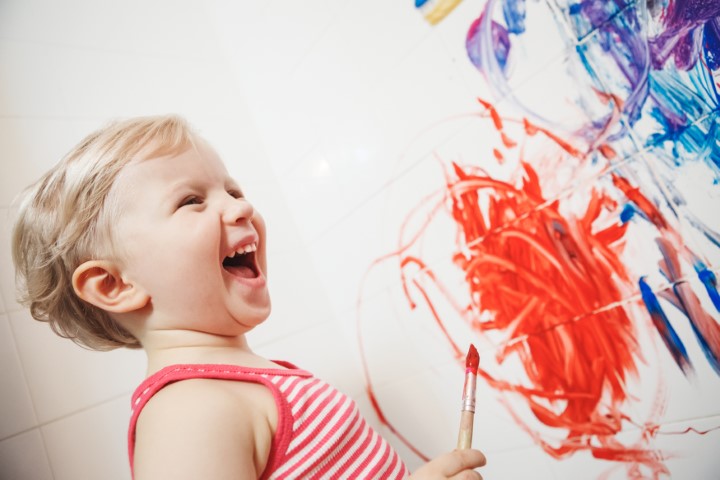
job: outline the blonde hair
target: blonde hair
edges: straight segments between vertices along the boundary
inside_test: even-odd
[[[90,134],[37,182],[26,189],[20,197],[19,209],[12,236],[12,253],[15,266],[19,301],[28,308],[35,319],[49,323],[55,333],[88,348],[99,350],[109,350],[120,347],[139,348],[140,344],[136,338],[113,320],[107,312],[80,299],[73,290],[72,279],[74,270],[85,261],[111,257],[114,251],[112,229],[113,221],[119,213],[112,200],[111,189],[122,168],[132,161],[181,152],[193,145],[193,132],[184,118],[174,115],[141,117],[114,122]]]

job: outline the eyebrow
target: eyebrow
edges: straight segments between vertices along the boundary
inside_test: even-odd
[[[237,181],[231,177],[226,177],[225,180],[225,187],[235,189],[241,192],[243,191],[242,188]]]

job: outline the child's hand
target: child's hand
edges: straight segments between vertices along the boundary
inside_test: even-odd
[[[408,480],[442,480],[446,479],[463,480],[482,480],[482,476],[472,469],[486,465],[486,459],[483,453],[477,450],[471,449],[464,449],[462,450],[456,450],[439,456],[424,465],[409,477]]]

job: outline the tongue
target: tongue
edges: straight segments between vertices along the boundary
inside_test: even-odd
[[[254,271],[250,268],[246,266],[231,266],[226,268],[230,273],[236,276],[244,278],[253,278],[256,276]]]

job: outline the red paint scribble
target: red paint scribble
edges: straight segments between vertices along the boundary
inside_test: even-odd
[[[487,113],[489,114],[495,129],[500,135],[504,147],[509,149],[517,146],[517,142],[513,139],[504,131],[504,127],[502,119],[493,105],[486,101],[478,97],[478,102],[485,108]],[[492,151],[495,157],[500,163],[504,160],[504,156],[500,150],[496,148]]]
[[[617,156],[617,154],[614,149],[607,144],[602,144],[598,146],[599,153],[600,152],[606,159],[610,160],[614,160]]]
[[[504,161],[504,157],[502,153],[496,148],[494,149],[493,150],[493,155],[498,162],[502,164]]]
[[[640,423],[627,412],[632,401],[627,389],[628,380],[637,375],[637,362],[642,360],[634,324],[626,309],[639,302],[636,276],[628,272],[621,259],[628,223],[619,222],[618,192],[625,196],[660,232],[659,246],[692,258],[679,233],[652,202],[617,171],[610,175],[614,187],[592,189],[581,213],[568,213],[565,195],[545,196],[537,170],[523,158],[526,143],[541,134],[555,144],[557,162],[583,162],[597,151],[609,164],[600,174],[609,172],[618,153],[604,140],[619,117],[613,115],[600,135],[584,149],[527,120],[504,120],[490,103],[478,98],[507,152],[519,144],[506,130],[506,123],[521,123],[525,133],[518,155],[520,179],[503,181],[489,176],[483,168],[452,163],[446,175],[446,188],[425,197],[402,223],[399,248],[375,261],[368,270],[390,258],[399,262],[402,288],[411,310],[425,306],[458,361],[463,354],[446,326],[460,317],[480,336],[491,335],[496,345],[495,361],[500,370],[506,361],[520,362],[526,378],[512,382],[490,369],[478,368],[478,375],[503,396],[499,398],[520,428],[554,458],[564,458],[584,450],[595,458],[613,461],[626,468],[628,476],[636,478],[669,474],[661,453],[652,448],[651,441],[659,432],[656,421],[663,408],[662,398]],[[442,213],[450,215],[457,229],[456,246],[450,257],[464,275],[468,302],[458,301],[432,269],[411,247],[422,238],[434,217]],[[675,257],[664,251],[665,263],[661,267],[675,289],[676,303],[698,312],[703,311],[692,291],[679,285],[684,281]],[[358,321],[358,332],[368,394],[381,422],[422,459],[428,459],[389,422],[374,394]],[[625,423],[639,427],[639,441],[622,442],[617,438]],[[452,320],[443,318],[430,289],[458,313]],[[520,399],[543,430],[519,413],[511,398]],[[597,94],[620,110],[622,103],[618,98]],[[489,148],[497,162],[506,159],[501,148]],[[410,219],[416,215],[424,220],[409,233]],[[555,433],[549,439],[548,428]]]
[[[619,259],[625,226],[618,224],[599,226],[598,221],[602,208],[614,205],[614,200],[595,190],[583,215],[578,218],[562,216],[559,201],[546,205],[536,173],[530,165],[522,164],[525,174],[519,187],[453,165],[457,179],[448,186],[453,216],[462,232],[463,247],[454,255],[455,264],[464,271],[474,310],[492,313],[492,319],[472,323],[478,331],[501,331],[505,338],[496,354],[498,365],[514,354],[521,360],[527,377],[528,385],[515,384],[494,378],[484,371],[480,373],[496,389],[521,395],[534,415],[542,424],[566,431],[565,441],[557,445],[538,437],[538,444],[556,459],[581,450],[589,450],[599,458],[639,462],[661,472],[663,468],[649,448],[628,449],[613,439],[621,429],[620,419],[629,416],[622,411],[627,399],[626,384],[628,377],[637,373],[635,362],[639,355],[633,325],[624,308],[600,309],[624,299],[623,283],[628,288],[633,284]],[[487,210],[480,209],[482,195],[488,199]]]
[[[569,143],[547,129],[534,124],[524,118],[524,124],[526,133],[532,136],[542,132],[545,135],[573,157],[580,158],[584,158],[584,153]]]
[[[515,383],[499,378],[480,367],[477,374],[495,389],[522,399],[534,417],[542,424],[564,434],[560,441],[546,439],[508,405],[508,410],[520,427],[554,458],[563,458],[585,449],[597,458],[645,466],[656,472],[668,472],[654,451],[645,442],[627,446],[615,438],[630,415],[625,412],[629,398],[625,383],[637,373],[636,361],[641,358],[633,325],[623,305],[634,284],[619,258],[627,226],[616,222],[603,224],[602,211],[616,209],[615,199],[594,189],[584,212],[576,217],[562,214],[560,201],[550,201],[544,197],[537,173],[528,163],[522,163],[523,177],[518,185],[489,177],[481,169],[454,164],[446,186],[445,199],[431,210],[436,213],[446,205],[459,230],[457,251],[451,256],[455,265],[463,270],[471,305],[455,306],[458,312],[492,313],[492,319],[482,321],[480,315],[470,315],[470,326],[479,333],[497,332],[504,336],[494,357],[499,366],[512,357],[519,359],[526,375],[526,383]],[[400,262],[403,290],[412,309],[418,308],[413,292],[419,295],[458,359],[462,352],[453,340],[427,291],[427,280],[450,300],[450,296],[427,263],[409,252],[407,244],[377,262],[395,256]],[[364,361],[368,394],[380,420],[404,443],[422,458],[427,458],[387,419],[373,391],[367,365]],[[422,235],[427,223],[412,238],[411,243]]]
[[[712,432],[720,429],[720,425],[716,426],[706,429],[701,430],[693,427],[688,427],[682,430],[674,431],[660,430],[661,426],[659,425],[653,425],[651,426],[644,426],[648,431],[652,432],[652,435],[684,435],[690,433],[694,433],[698,435],[706,435]]]

